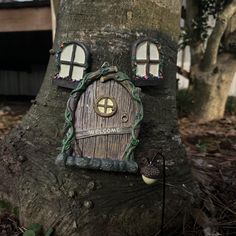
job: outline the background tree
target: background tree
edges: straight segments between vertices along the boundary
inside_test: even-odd
[[[225,106],[232,81],[236,71],[236,59],[235,55],[236,49],[236,0],[203,0],[199,1],[195,0],[187,0],[186,19],[186,30],[184,33],[184,42],[191,46],[191,63],[190,84],[193,95],[193,116],[200,122],[205,122],[216,119],[220,119],[224,116]],[[214,27],[209,32],[209,18],[217,20]]]
[[[53,86],[51,76],[56,72],[55,59],[51,57],[42,87],[30,110],[19,127],[13,130],[9,136],[0,144],[0,200],[10,201],[13,206],[18,208],[21,223],[26,226],[33,222],[41,223],[45,228],[52,227],[56,228],[57,235],[65,236],[84,235],[139,235],[146,236],[155,235],[160,232],[162,217],[162,175],[157,185],[153,186],[146,186],[142,181],[139,175],[133,175],[63,168],[55,166],[55,158],[60,151],[60,142],[63,130],[65,104],[70,91]],[[165,88],[159,89],[152,87],[143,89],[142,96],[144,107],[144,120],[141,127],[140,144],[136,154],[137,162],[143,157],[152,157],[157,151],[161,151],[166,159],[166,186],[165,235],[182,230],[183,218],[189,210],[194,190],[189,168],[185,158],[185,153],[181,143],[176,122],[176,93],[175,70],[177,46],[176,42],[179,34],[179,22],[181,2],[174,0],[167,1],[135,0],[127,0],[113,1],[109,0],[83,1],[64,0],[60,3],[54,47],[54,51],[64,42],[74,40],[81,41],[90,48],[92,57],[91,71],[97,70],[106,61],[118,66],[119,70],[127,73],[131,76],[132,71],[131,66],[130,46],[138,38],[148,36],[156,38],[162,46],[162,53],[164,57],[163,69],[165,80]],[[160,169],[163,161],[159,161]]]

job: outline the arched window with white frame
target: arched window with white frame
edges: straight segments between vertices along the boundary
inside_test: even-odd
[[[77,42],[71,42],[69,43],[64,43],[61,50],[59,54],[59,70],[58,77],[62,79],[70,80],[74,81],[78,81],[82,79],[85,72],[88,66],[88,51],[85,46],[81,43]]]
[[[142,39],[137,41],[136,41],[133,46],[132,55],[132,63],[134,74],[134,79],[137,80],[156,80],[162,78],[161,76],[160,65],[160,44],[156,41],[152,39]]]

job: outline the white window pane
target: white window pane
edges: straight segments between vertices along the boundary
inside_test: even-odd
[[[85,67],[81,67],[75,66],[73,67],[72,78],[70,79],[75,80],[81,80],[83,78],[84,68]]]
[[[184,50],[182,49],[180,50],[178,50],[177,57],[177,66],[182,68],[183,60]]]
[[[65,61],[71,61],[72,54],[73,50],[73,44],[69,44],[71,45],[65,46],[66,47],[62,49],[64,50],[62,50],[60,60]]]
[[[109,114],[113,112],[112,108],[107,108],[107,112],[105,113]]]
[[[106,112],[105,111],[105,108],[103,107],[98,107],[98,110],[102,113]]]
[[[101,102],[100,100],[98,104],[100,105],[104,105],[105,103],[105,99],[102,99]]]
[[[159,77],[159,64],[150,64],[149,71],[151,75],[152,73],[152,75],[157,77],[158,75]]]
[[[137,70],[136,69],[136,74],[137,76],[141,76],[142,77],[146,75],[146,64],[138,64],[136,68]]]
[[[191,55],[190,46],[186,46],[184,50],[183,61],[182,60],[183,64],[183,69],[188,72],[190,72],[191,62]]]
[[[80,63],[83,64],[85,63],[85,53],[82,47],[78,46],[76,46],[76,50],[74,62]]]
[[[147,42],[144,42],[142,43],[137,46],[136,57],[137,60],[145,60],[147,57]]]
[[[159,52],[156,45],[152,43],[150,45],[150,59],[153,60],[159,60]]]
[[[65,77],[69,76],[70,66],[68,65],[61,64],[60,68],[59,77],[65,78]]]
[[[107,101],[107,105],[112,106],[113,106],[113,102],[109,99]]]
[[[104,105],[105,103],[105,99],[104,99],[98,102],[100,103],[97,104],[101,105]]]

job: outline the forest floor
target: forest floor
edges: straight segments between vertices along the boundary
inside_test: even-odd
[[[20,123],[23,117],[27,111],[28,111],[31,104],[30,102],[22,101],[13,101],[15,100],[10,101],[4,97],[0,103],[0,139],[3,139],[5,135],[7,135],[10,131],[13,128],[18,124]],[[8,211],[7,208],[8,208],[4,203],[0,201],[0,236],[21,236],[25,230],[23,227],[20,227],[18,220],[14,214],[14,213]]]
[[[225,118],[218,121],[214,121],[204,124],[198,124],[185,118],[179,120],[180,131],[192,168],[192,172],[195,179],[198,183],[201,191],[202,204],[201,209],[194,209],[192,213],[195,227],[190,229],[188,235],[226,236],[231,235],[236,235],[236,116],[226,116]]]
[[[186,227],[186,231],[184,235],[210,235],[214,236],[221,235],[236,235],[236,116],[226,116],[223,120],[215,121],[205,124],[198,124],[186,118],[179,119],[179,123],[182,139],[186,149],[188,157],[192,167],[193,176],[199,184],[201,191],[202,207],[193,210],[192,214],[194,223]],[[30,102],[20,101],[6,101],[0,103],[0,139],[3,139],[5,135],[9,133],[11,129],[21,122],[22,118],[30,106]],[[10,213],[3,210],[0,201],[0,236],[21,236],[24,229],[20,227],[16,218]]]

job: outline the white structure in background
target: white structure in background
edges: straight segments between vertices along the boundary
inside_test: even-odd
[[[191,47],[187,46],[183,49],[178,51],[177,60],[177,66],[187,72],[190,72],[191,62],[191,55],[190,48]],[[177,73],[178,84],[178,88],[181,89],[187,89],[189,85],[189,80],[181,74]],[[229,92],[229,96],[236,96],[236,72],[233,80],[230,91]],[[215,23],[215,19],[211,17],[210,16],[208,23],[209,26],[214,27]],[[185,24],[185,19],[181,18],[180,23],[181,28],[183,28]],[[183,8],[187,9],[186,8],[186,0],[183,0],[182,5],[183,3]],[[212,30],[213,29],[209,29],[208,32],[210,34]]]
[[[229,96],[233,96],[236,97],[236,72],[235,75],[231,85],[231,88],[229,92]]]
[[[51,12],[52,29],[52,39],[54,42],[56,30],[56,18],[55,7],[53,1],[54,0],[50,0]]]

